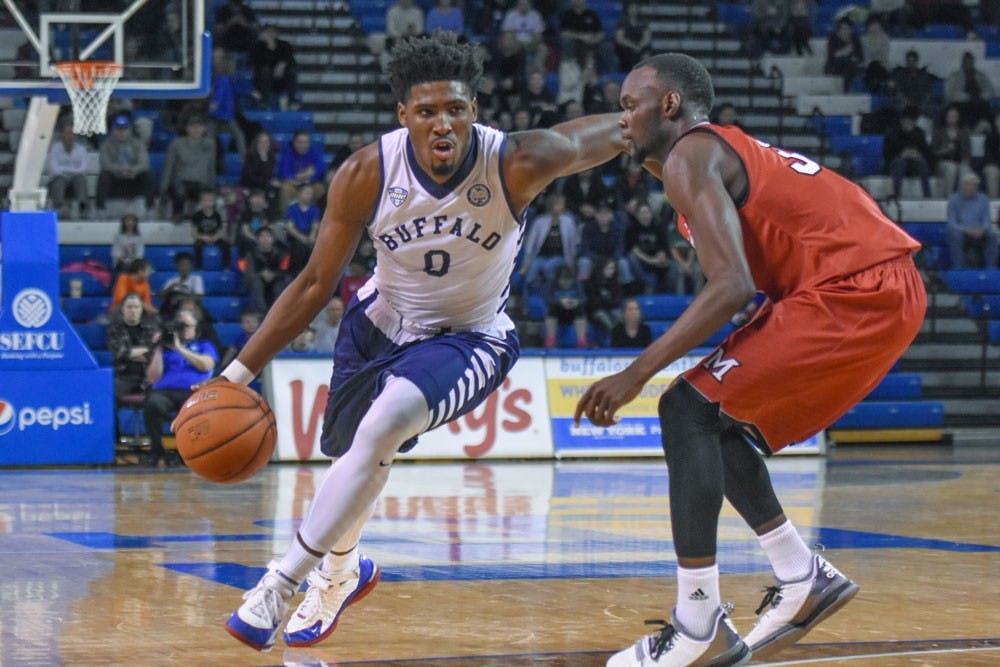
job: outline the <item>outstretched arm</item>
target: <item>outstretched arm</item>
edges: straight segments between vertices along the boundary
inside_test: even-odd
[[[377,200],[380,183],[379,159],[377,145],[372,144],[352,154],[337,172],[329,187],[327,208],[320,225],[317,240],[306,266],[281,294],[269,311],[262,323],[238,355],[237,360],[255,374],[307,326],[327,303],[356,248]]]
[[[521,211],[542,191],[557,178],[584,171],[608,161],[626,149],[619,124],[620,114],[610,113],[581,117],[549,128],[514,133],[509,136],[503,163],[504,176],[511,194],[512,203]]]

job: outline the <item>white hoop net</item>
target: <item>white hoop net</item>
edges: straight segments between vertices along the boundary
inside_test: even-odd
[[[107,61],[69,61],[55,64],[55,69],[61,78],[69,94],[73,110],[74,132],[83,135],[105,134],[107,132],[106,121],[107,108],[112,92],[122,73],[122,66],[118,63]]]

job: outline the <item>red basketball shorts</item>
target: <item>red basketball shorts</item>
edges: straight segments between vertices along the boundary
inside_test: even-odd
[[[700,363],[683,375],[708,400],[719,403],[721,412],[747,426],[763,449],[774,452],[827,428],[865,396],[882,380],[918,333],[926,311],[926,291],[910,255],[888,261],[845,278],[793,294],[775,303],[767,302],[752,321],[733,333]]]

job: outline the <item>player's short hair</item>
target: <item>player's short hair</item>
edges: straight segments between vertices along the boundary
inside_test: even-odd
[[[690,111],[698,110],[708,114],[714,104],[714,90],[711,77],[707,70],[698,60],[681,53],[666,53],[652,56],[640,61],[633,69],[648,67],[655,69],[659,78],[663,83],[680,91]]]
[[[405,103],[413,85],[435,81],[459,81],[467,86],[471,96],[475,96],[483,70],[482,56],[475,44],[459,42],[458,35],[448,31],[439,30],[428,36],[417,36],[400,39],[391,50],[386,73],[393,94],[399,102]]]

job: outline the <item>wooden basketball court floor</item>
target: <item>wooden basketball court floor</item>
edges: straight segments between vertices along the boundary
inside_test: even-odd
[[[272,652],[261,655],[230,638],[221,626],[269,559],[283,552],[325,466],[272,465],[253,481],[229,487],[202,482],[186,471],[48,469],[0,470],[0,665],[249,665],[322,665],[434,667],[594,667],[647,631],[643,619],[664,618],[673,604],[675,563],[668,525],[665,468],[660,460],[397,465],[366,532],[363,549],[383,568],[382,582],[371,595],[348,611],[330,640],[309,649],[290,650],[279,641]],[[846,608],[767,665],[1000,665],[1000,441],[991,448],[839,448],[827,458],[780,458],[769,463],[788,514],[839,568],[862,584],[861,593]],[[723,599],[735,602],[734,622],[746,633],[770,574],[754,538],[728,506],[719,524]]]

